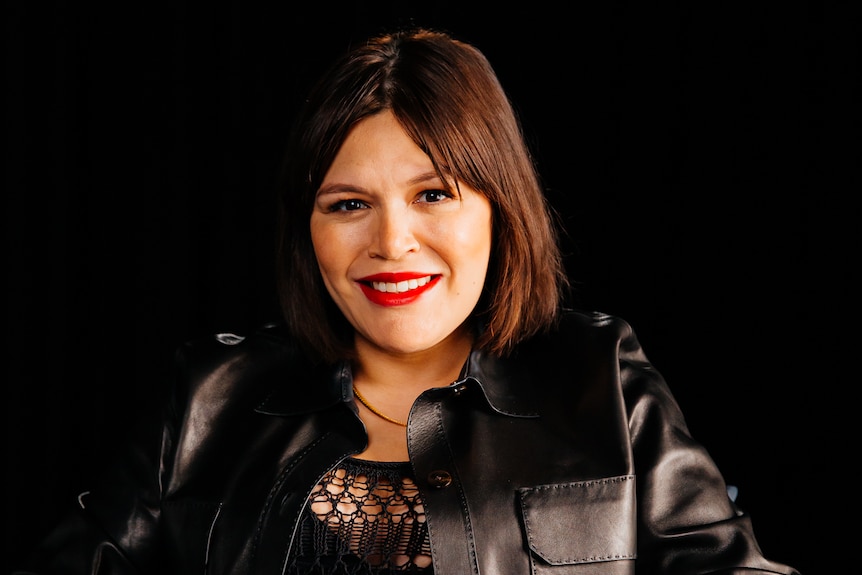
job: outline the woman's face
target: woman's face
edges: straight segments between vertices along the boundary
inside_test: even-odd
[[[404,354],[427,351],[465,333],[465,322],[479,300],[487,273],[492,241],[492,208],[487,198],[460,182],[460,196],[448,193],[433,168],[430,158],[407,136],[391,112],[386,111],[363,120],[354,127],[342,145],[318,190],[310,221],[312,241],[324,283],[338,307],[355,328],[358,337],[389,353]]]

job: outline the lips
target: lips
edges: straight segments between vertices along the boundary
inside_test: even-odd
[[[437,275],[412,272],[402,272],[398,273],[384,273],[368,276],[358,280],[360,287],[367,298],[373,303],[387,307],[405,305],[413,302],[437,283],[441,276]]]

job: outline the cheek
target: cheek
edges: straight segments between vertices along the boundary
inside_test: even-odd
[[[493,237],[493,219],[489,209],[488,215],[476,222],[472,235],[476,248],[476,252],[474,256],[477,262],[481,262],[481,272],[479,264],[476,266],[479,276],[476,281],[478,286],[484,286],[487,278],[488,267],[490,260],[494,242]]]
[[[431,236],[442,239],[450,246],[460,246],[459,250],[466,254],[467,249],[474,257],[490,250],[492,242],[493,226],[493,213],[490,203],[484,198],[476,195],[466,199],[464,208],[460,210],[452,217],[447,217],[437,220],[431,231]]]
[[[345,276],[350,265],[362,248],[361,237],[361,226],[314,222],[316,218],[312,218],[310,229],[313,248],[319,267],[325,282],[334,281],[338,277]]]
[[[442,250],[441,254],[454,269],[459,277],[468,284],[480,288],[485,284],[493,241],[490,218],[473,217],[461,221],[456,225],[446,227],[445,240],[442,244],[438,244]]]
[[[312,222],[310,227],[311,237],[314,253],[325,282],[328,284],[328,277],[337,261],[338,250],[336,246],[337,238],[336,234],[332,233],[331,226],[316,224],[313,217]]]
[[[475,216],[458,226],[456,230],[453,230],[455,238],[454,237],[453,245],[465,246],[470,248],[470,254],[472,258],[485,258],[489,257],[492,243],[492,223],[490,214],[481,214]]]

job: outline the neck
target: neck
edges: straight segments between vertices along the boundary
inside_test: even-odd
[[[423,391],[430,388],[448,385],[457,379],[471,351],[474,339],[471,331],[467,327],[463,326],[445,340],[432,348],[414,353],[394,353],[380,348],[357,335],[355,343],[356,357],[353,371],[355,380],[361,386],[372,386],[402,399],[409,399],[409,405]]]

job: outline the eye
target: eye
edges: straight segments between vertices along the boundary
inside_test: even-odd
[[[353,199],[347,199],[338,201],[330,205],[328,209],[330,212],[347,211],[353,211],[363,209],[367,207],[365,203],[359,200]]]
[[[453,195],[445,190],[427,190],[420,193],[419,198],[419,202],[432,203],[436,203],[453,197]]]

